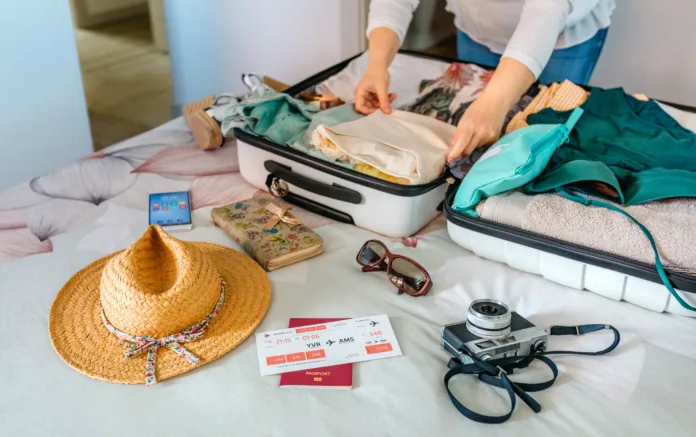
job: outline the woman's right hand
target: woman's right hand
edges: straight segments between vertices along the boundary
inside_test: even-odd
[[[371,114],[380,109],[387,114],[391,114],[391,104],[397,95],[388,93],[390,77],[387,68],[370,64],[366,72],[358,84],[355,89],[355,107],[356,111],[367,115]]]

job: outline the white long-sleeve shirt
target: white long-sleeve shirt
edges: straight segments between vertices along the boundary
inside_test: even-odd
[[[586,41],[593,37],[597,31],[609,27],[612,12],[615,7],[615,0],[447,0],[447,10],[454,14],[456,27],[467,34],[471,39],[486,46],[493,52],[509,58],[515,59],[527,66],[537,78],[540,75],[552,54],[553,50],[571,47]],[[402,43],[415,10],[421,0],[371,0],[367,33],[368,37],[372,30],[378,27],[386,27],[395,31]]]

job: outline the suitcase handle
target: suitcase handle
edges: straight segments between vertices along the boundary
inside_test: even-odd
[[[289,183],[307,191],[329,198],[359,205],[362,201],[362,197],[360,193],[354,190],[340,186],[336,184],[329,185],[306,177],[293,172],[291,168],[268,159],[264,164],[265,169],[272,175]]]

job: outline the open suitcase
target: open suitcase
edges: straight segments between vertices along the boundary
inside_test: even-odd
[[[282,198],[290,203],[341,222],[353,224],[389,237],[399,238],[413,235],[436,217],[440,212],[446,190],[445,175],[430,183],[422,185],[402,185],[383,180],[336,165],[283,146],[278,145],[258,136],[235,129],[241,175],[251,184],[261,189],[271,190],[274,183],[284,182],[287,191]],[[317,74],[286,90],[287,94],[295,96],[311,88],[341,71],[355,58],[351,58]],[[448,62],[457,61],[406,51],[400,53],[419,58],[430,58]]]
[[[515,227],[460,213],[451,207],[457,186],[453,186],[448,192],[444,208],[449,234],[453,241],[482,257],[504,263],[516,269],[540,275],[549,280],[576,289],[591,291],[611,299],[629,302],[655,312],[663,312],[696,317],[696,313],[682,306],[670,293],[662,281],[654,264],[645,263],[546,236]],[[676,292],[688,305],[696,306],[696,276],[666,269],[666,273]],[[672,109],[664,108],[671,115],[693,131],[696,127],[696,108],[672,103],[662,102]]]
[[[260,188],[271,190],[280,179],[288,185],[283,199],[300,207],[345,223],[353,224],[390,237],[404,237],[414,234],[444,210],[449,234],[454,242],[484,258],[504,263],[516,269],[540,275],[549,280],[572,288],[588,290],[614,300],[623,300],[656,312],[665,312],[696,317],[696,313],[683,308],[670,294],[661,281],[654,266],[532,233],[516,228],[459,213],[450,207],[457,185],[446,188],[445,175],[430,184],[411,186],[391,183],[329,163],[236,129],[240,171],[245,180]],[[668,272],[669,277],[681,297],[692,305],[696,305],[696,277],[676,272]],[[352,58],[321,72],[286,90],[289,95],[297,95],[341,71],[351,62]],[[411,56],[449,62],[461,61],[441,57],[401,51]],[[695,112],[696,108],[674,105],[680,109]]]

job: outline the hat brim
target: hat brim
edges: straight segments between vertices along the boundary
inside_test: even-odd
[[[146,353],[127,359],[124,353],[129,349],[107,330],[101,319],[98,303],[100,295],[99,288],[102,272],[107,262],[119,252],[94,262],[74,275],[61,289],[52,305],[49,317],[49,334],[54,348],[60,357],[72,368],[95,379],[124,384],[145,384]],[[219,358],[236,347],[250,335],[260,323],[269,308],[271,299],[271,284],[266,272],[249,257],[236,251],[222,246],[206,243],[190,243],[209,256],[226,282],[224,303],[216,318],[212,320],[203,338],[183,345],[187,349],[202,359],[202,364],[193,366],[167,347],[160,348],[157,356],[156,375],[158,382],[179,375]]]

